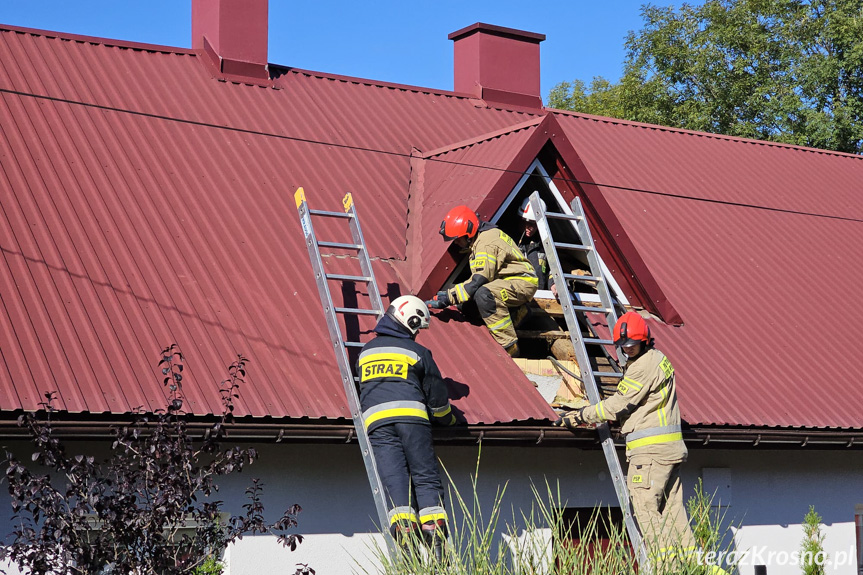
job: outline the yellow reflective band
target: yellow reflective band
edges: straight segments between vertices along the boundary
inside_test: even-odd
[[[456,297],[457,301],[462,302],[468,301],[469,297],[463,285],[459,284],[456,288]]]
[[[667,415],[665,411],[665,407],[669,397],[668,388],[667,384],[661,388],[662,399],[659,405],[658,410],[659,420],[660,426],[667,426]]]
[[[429,521],[437,521],[441,519],[447,521],[448,519],[447,515],[444,511],[444,513],[436,513],[424,515],[420,515],[419,522],[421,523],[425,523]]]
[[[674,369],[671,364],[668,358],[663,358],[659,366],[663,371],[667,379],[674,375]]]
[[[538,285],[538,278],[534,275],[532,276],[509,276],[503,279],[512,280],[521,280],[533,284]]]
[[[626,449],[630,450],[648,445],[652,445],[656,444],[682,440],[682,432],[678,432],[674,433],[664,434],[646,437],[629,442],[626,443]]]
[[[451,406],[449,405],[448,404],[444,410],[439,412],[435,411],[433,411],[434,418],[435,417],[445,417],[451,413]]]
[[[406,519],[415,523],[417,522],[417,516],[413,513],[394,513],[391,519],[391,525],[402,519]]]
[[[366,418],[364,424],[366,428],[377,421],[385,418],[406,417],[415,417],[427,420],[429,419],[426,411],[414,408],[394,408],[381,411],[373,414]]]
[[[507,316],[507,317],[495,323],[488,326],[489,329],[493,331],[498,331],[506,328],[512,325],[512,320],[511,316]]]
[[[605,420],[606,418],[603,402],[599,402],[601,403],[596,404],[596,411],[601,420]]]
[[[622,381],[625,382],[638,390],[640,390],[643,388],[643,384],[633,379],[626,377],[624,377]]]
[[[359,365],[362,366],[368,363],[383,361],[393,361],[404,362],[410,365],[413,365],[417,363],[417,359],[411,356],[395,353],[386,352],[382,353],[375,353],[364,355],[359,361]]]

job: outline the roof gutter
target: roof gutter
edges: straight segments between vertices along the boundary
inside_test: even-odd
[[[695,426],[684,431],[684,439],[690,448],[743,449],[759,448],[764,449],[803,448],[838,449],[863,449],[863,430],[835,430],[719,427]],[[587,428],[571,431],[546,425],[471,425],[435,429],[435,442],[444,445],[469,445],[481,443],[489,445],[564,447],[573,447],[581,449],[600,449],[599,438],[592,429]],[[356,433],[351,424],[323,422],[314,423],[236,421],[226,426],[228,441],[290,443],[356,443]],[[89,440],[113,438],[113,428],[129,425],[130,420],[74,421],[55,421],[51,423],[57,437],[73,440]],[[29,434],[14,421],[0,421],[0,439],[26,439]],[[188,423],[188,429],[193,436],[202,434],[213,422],[197,420]],[[616,434],[616,443],[622,447],[624,443]]]

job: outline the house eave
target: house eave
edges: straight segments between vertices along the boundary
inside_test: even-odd
[[[729,426],[691,426],[684,431],[684,439],[690,449],[863,449],[863,429],[819,429]],[[598,438],[592,429],[586,428],[573,431],[530,422],[511,424],[462,425],[450,428],[434,428],[435,442],[441,445],[473,445],[481,443],[490,445],[557,447],[574,447],[580,449],[601,449]],[[248,442],[299,443],[357,443],[354,427],[342,420],[319,420],[315,421],[242,419],[226,425],[227,435],[226,441]],[[99,440],[113,437],[115,428],[131,424],[131,420],[123,417],[77,418],[60,419],[54,418],[52,428],[57,436],[70,440]],[[17,424],[16,419],[0,419],[0,440],[19,440],[27,438],[27,430]],[[212,425],[212,418],[193,418],[187,426],[193,435],[201,434]],[[618,447],[623,447],[624,443],[615,429],[615,439]]]

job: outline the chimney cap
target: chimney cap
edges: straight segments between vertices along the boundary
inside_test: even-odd
[[[528,42],[537,43],[544,41],[547,37],[543,34],[525,31],[478,22],[449,34],[448,39],[453,40],[457,40],[477,32],[484,32],[509,38]]]

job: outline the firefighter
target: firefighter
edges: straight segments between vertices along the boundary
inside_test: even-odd
[[[528,197],[521,204],[519,213],[523,221],[523,231],[518,246],[533,267],[538,279],[537,290],[543,290],[549,289],[549,267],[543,245],[538,233],[537,221]],[[546,208],[545,202],[540,199],[542,209]]]
[[[429,311],[424,302],[415,296],[407,295],[395,299],[375,327],[376,337],[364,345],[359,355],[357,367],[360,378],[360,399],[364,422],[387,500],[392,504],[388,514],[390,532],[403,549],[409,550],[416,538],[421,537],[431,547],[436,558],[442,561],[444,540],[447,536],[447,515],[443,501],[444,493],[433,445],[431,424],[451,425],[455,423],[445,383],[430,351],[414,341],[418,332],[429,327]]]
[[[691,558],[697,547],[684,506],[682,487],[679,474],[681,463],[686,460],[688,452],[682,439],[680,413],[677,401],[673,366],[663,353],[656,349],[646,322],[638,313],[631,311],[620,317],[613,330],[614,345],[621,347],[628,358],[615,394],[594,405],[585,406],[570,412],[555,423],[571,429],[580,424],[620,420],[622,433],[626,438],[626,454],[628,462],[627,483],[635,514],[652,559],[658,562]]]
[[[431,307],[439,309],[473,300],[485,324],[496,341],[514,358],[519,353],[515,329],[528,315],[527,303],[531,300],[537,288],[538,280],[533,267],[509,235],[487,222],[480,223],[477,216],[469,207],[461,205],[451,209],[441,223],[440,232],[445,241],[452,241],[464,252],[469,252],[469,264],[471,276],[467,281],[460,283],[445,291],[439,291],[435,299],[425,302]]]

